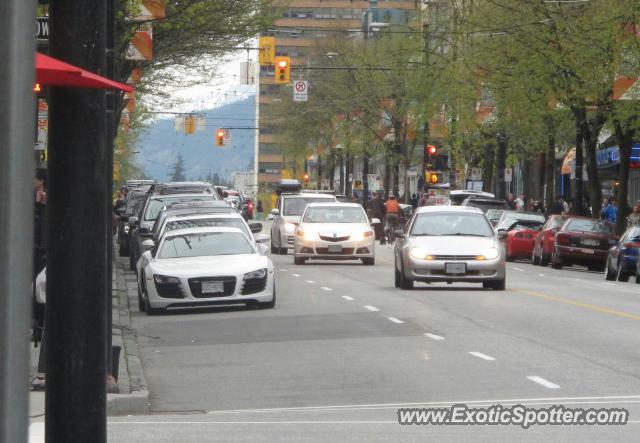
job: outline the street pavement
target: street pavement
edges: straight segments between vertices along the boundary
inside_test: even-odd
[[[348,262],[313,262],[295,267],[292,255],[272,256],[277,272],[277,307],[272,310],[234,308],[181,312],[149,317],[136,311],[136,299],[130,300],[132,324],[138,333],[141,356],[150,391],[151,415],[109,418],[109,442],[298,441],[514,441],[633,441],[640,432],[640,287],[633,283],[605,282],[603,275],[580,268],[559,270],[532,266],[525,262],[508,263],[506,292],[484,290],[477,285],[418,284],[412,292],[394,288],[392,246],[377,248],[377,262],[374,267]],[[630,423],[625,426],[534,426],[526,430],[516,426],[400,426],[397,420],[397,408],[447,406],[458,403],[478,406],[523,404],[541,408],[557,404],[583,408],[613,407],[630,409]]]

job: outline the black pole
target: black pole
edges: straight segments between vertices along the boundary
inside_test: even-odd
[[[498,182],[497,197],[501,199],[506,199],[506,192],[505,171],[506,167],[507,145],[507,139],[506,135],[502,133],[497,133],[497,143],[498,147],[497,154]]]
[[[107,325],[106,335],[107,337],[107,371],[109,375],[113,375],[112,346],[112,284],[113,240],[113,236],[112,223],[107,223],[106,247],[107,257],[107,274],[106,303]],[[107,195],[111,197],[113,190],[113,170],[115,127],[115,90],[107,90],[106,95],[106,178],[106,183],[105,183]],[[115,0],[106,0],[106,75],[109,79],[113,79],[114,75],[114,54],[115,12]],[[107,198],[107,211],[112,212],[112,198]]]
[[[107,273],[105,241],[111,214],[105,202],[110,199],[106,192],[107,157],[105,137],[105,90],[78,88],[52,88],[50,96],[49,151],[49,174],[50,182],[47,206],[49,217],[46,322],[47,326],[47,389],[45,405],[47,443],[106,442],[106,387],[107,367],[106,280],[111,278]],[[106,0],[52,0],[51,5],[51,31],[50,48],[52,56],[95,73],[105,75],[105,66]]]
[[[577,215],[583,215],[583,207],[582,203],[584,194],[583,183],[583,171],[584,157],[583,153],[584,131],[584,123],[586,119],[586,112],[582,111],[581,115],[585,118],[576,120],[576,142],[575,165],[574,196],[574,205],[573,212]]]

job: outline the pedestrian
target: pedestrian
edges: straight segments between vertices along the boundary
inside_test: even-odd
[[[525,198],[524,194],[520,194],[514,201],[514,205],[516,210],[520,212],[524,212],[525,210]]]
[[[632,212],[627,218],[627,228],[629,228],[635,226],[640,226],[640,200],[637,200],[633,208]]]
[[[427,205],[427,198],[426,193],[422,193],[418,202],[418,207],[422,207]]]
[[[412,193],[411,196],[410,203],[413,208],[414,209],[418,207],[418,198],[416,194],[414,193]]]
[[[262,200],[258,200],[256,209],[257,217],[258,220],[263,220],[263,216],[264,210]]]
[[[557,215],[561,215],[565,214],[565,209],[564,202],[562,196],[557,196],[555,200],[554,204],[552,208],[552,213]]]
[[[372,192],[372,199],[369,203],[369,214],[372,221],[375,217],[377,219],[381,222],[374,224],[374,229],[376,237],[380,242],[380,244],[386,244],[386,239],[384,235],[382,222],[383,223],[385,219],[386,209],[384,204],[380,198],[378,192]]]
[[[600,218],[610,223],[616,224],[617,214],[617,209],[615,205],[614,206],[615,200],[614,198],[609,199],[605,198],[603,200],[603,204],[600,215]]]
[[[509,209],[514,210],[516,209],[515,198],[513,193],[509,193],[507,197],[506,202],[509,207]]]

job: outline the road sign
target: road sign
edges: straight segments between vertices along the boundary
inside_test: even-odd
[[[229,129],[225,128],[223,129],[224,133],[224,138],[225,142],[229,142],[231,139],[231,133]]]
[[[482,169],[480,168],[471,168],[471,175],[470,179],[473,181],[478,181],[482,179]]]
[[[293,102],[304,102],[308,100],[308,82],[300,80],[294,83],[293,94]]]
[[[504,171],[504,181],[507,182],[512,182],[513,173],[513,169],[511,168],[505,168]]]

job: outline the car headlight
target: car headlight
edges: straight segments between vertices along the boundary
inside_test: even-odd
[[[290,222],[286,222],[285,221],[284,226],[285,231],[290,232],[294,232],[297,226],[298,225]]]
[[[249,273],[244,274],[244,280],[257,279],[261,279],[265,277],[267,273],[267,268],[263,268]]]
[[[410,252],[411,256],[417,259],[429,259],[428,256],[427,250],[423,248],[419,247],[413,247],[415,248],[411,248]]]
[[[154,276],[154,280],[156,284],[180,284],[180,279],[176,277],[167,276],[155,274]]]
[[[498,249],[494,247],[490,247],[482,251],[482,252],[481,256],[488,260],[493,260],[499,257],[500,253]]]
[[[357,232],[351,235],[351,240],[356,241],[360,241],[373,236],[374,232],[372,230],[369,230],[365,231]]]

